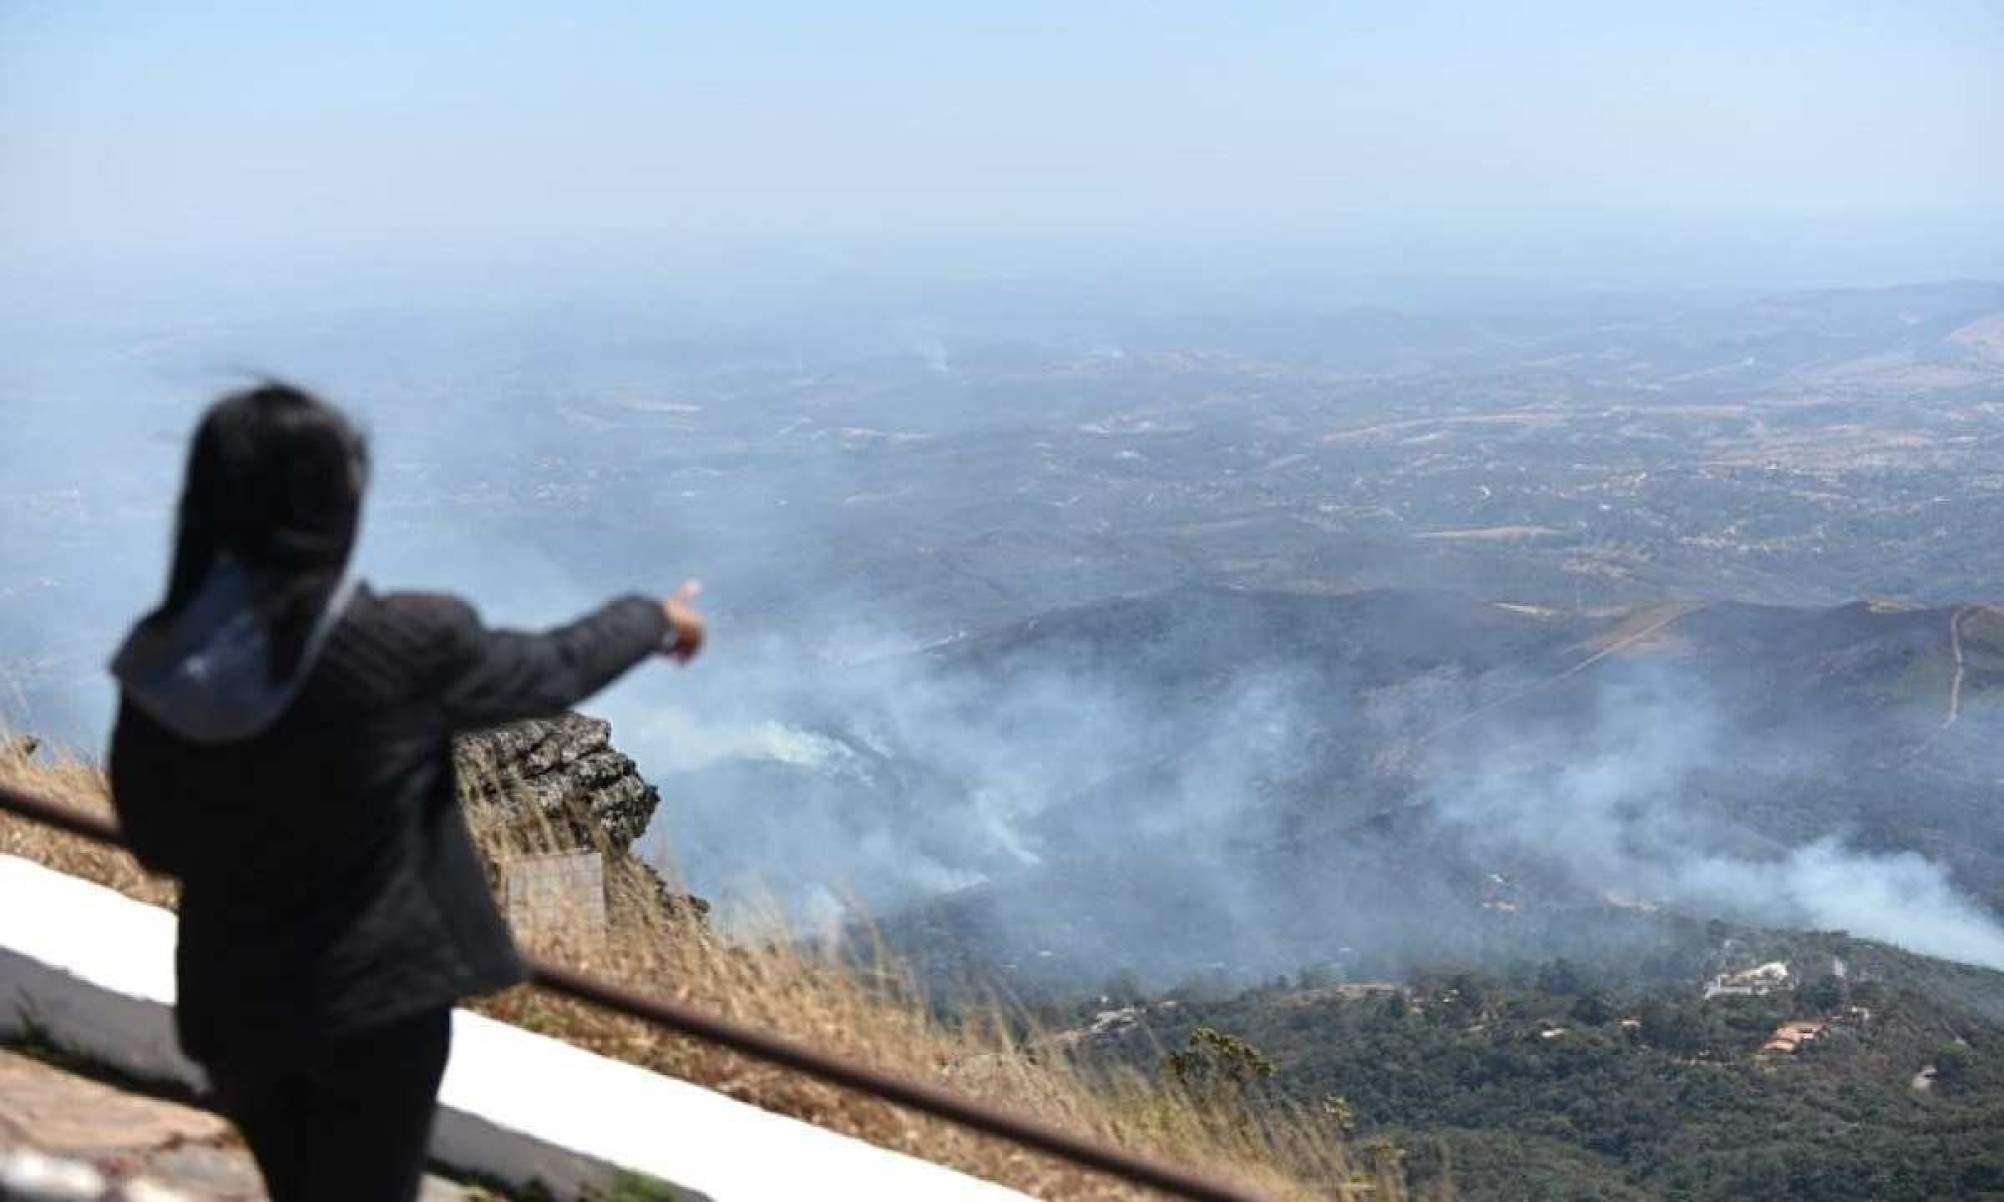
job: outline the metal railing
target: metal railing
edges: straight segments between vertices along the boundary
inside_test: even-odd
[[[1094,1142],[1033,1118],[976,1103],[937,1086],[892,1075],[778,1035],[748,1027],[666,999],[653,997],[537,958],[528,959],[531,983],[552,993],[655,1024],[672,1031],[996,1138],[1192,1202],[1257,1202],[1256,1194],[1198,1173]],[[0,783],[0,810],[94,842],[124,848],[116,824],[104,816],[88,814]]]

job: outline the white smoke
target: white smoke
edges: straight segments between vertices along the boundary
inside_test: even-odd
[[[2004,929],[1995,916],[1955,889],[1944,868],[1914,852],[1866,853],[1847,847],[1832,835],[1794,849],[1780,860],[1759,862],[1708,856],[1682,864],[1678,883],[1681,895],[1690,902],[1724,905],[1743,911],[1775,910],[1801,916],[1806,925],[1822,929],[1839,929],[1933,956],[2004,970]]]
[[[1780,748],[1751,746],[1724,729],[1702,685],[1681,672],[1663,671],[1629,675],[1600,689],[1596,719],[1586,729],[1497,723],[1484,730],[1478,750],[1437,771],[1427,786],[1443,821],[1494,852],[1533,855],[1603,893],[1642,898],[1702,913],[1722,913],[1762,925],[1839,930],[1931,955],[2004,970],[2004,924],[1981,905],[1957,890],[1946,868],[1912,851],[1878,852],[1852,847],[1842,831],[1803,831],[1799,840],[1762,839],[1692,803],[1701,776],[1743,763],[1748,756],[1779,754]],[[1803,736],[1786,749],[1792,757],[1815,756],[1813,740]]]

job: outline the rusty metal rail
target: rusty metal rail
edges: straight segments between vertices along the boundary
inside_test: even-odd
[[[533,957],[528,961],[532,983],[553,993],[645,1021],[820,1080],[870,1096],[1136,1184],[1195,1202],[1257,1202],[1257,1196],[1241,1188],[1085,1139],[1037,1119],[978,1104],[934,1085],[895,1076],[777,1035],[723,1019],[673,1001],[657,998]],[[103,844],[123,848],[117,825],[103,816],[85,813],[0,784],[0,810]]]

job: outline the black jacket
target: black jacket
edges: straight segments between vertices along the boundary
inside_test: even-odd
[[[137,631],[115,666],[124,687],[109,761],[114,799],[127,839],[143,864],[181,880],[177,1021],[186,1053],[208,1062],[287,1055],[311,1043],[520,982],[524,968],[494,903],[457,802],[450,744],[454,732],[566,709],[603,687],[662,644],[668,627],[658,601],[624,598],[568,626],[539,635],[489,631],[465,602],[443,595],[376,595],[362,587],[347,598],[283,698],[255,731],[223,742],[191,722],[176,726],[174,694],[146,672],[176,659],[197,665],[183,680],[204,678],[193,635]]]

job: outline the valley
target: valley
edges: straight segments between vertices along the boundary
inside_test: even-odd
[[[863,310],[815,336],[705,345],[636,313],[504,336],[480,324],[431,336],[457,357],[422,381],[398,369],[402,331],[373,316],[321,333],[301,363],[368,414],[380,452],[363,568],[378,583],[468,591],[495,622],[542,624],[614,587],[704,576],[719,638],[699,671],[624,684],[595,708],[662,798],[635,850],[705,898],[726,932],[763,899],[816,939],[868,932],[913,966],[939,1008],[1000,993],[1083,1058],[1155,1072],[1202,1027],[1245,1041],[1278,1067],[1247,1105],[1312,1107],[1339,1096],[1359,1138],[1394,1140],[1420,1189],[1452,1180],[1465,1198],[1543,1197],[1974,1197],[1992,1188],[2004,1001],[2004,598],[2004,362],[1994,352],[2004,285],[1954,283],[1833,293],[1601,295],[1410,307],[1290,302],[1298,319],[1026,306],[1007,315],[938,313],[916,328]],[[178,438],[170,392],[250,330],[131,345],[115,390],[60,397],[63,423],[26,416],[0,500],[0,670],[9,721],[88,747],[107,716],[102,652],[156,584],[163,470],[79,469],[73,439],[115,404],[150,406],[145,439]],[[1795,966],[1786,992],[1704,997],[1706,983],[1774,961]],[[1825,1031],[1793,1054],[1762,1051],[1795,1023]]]

